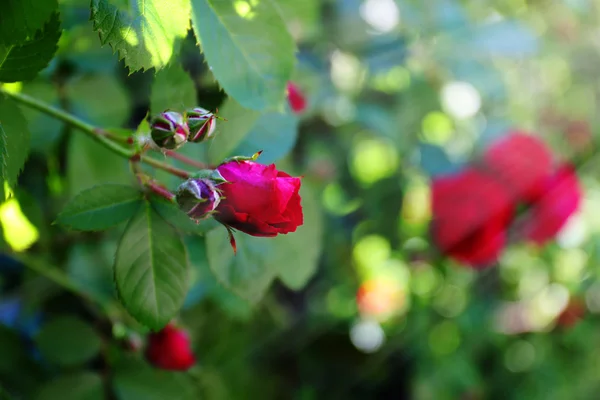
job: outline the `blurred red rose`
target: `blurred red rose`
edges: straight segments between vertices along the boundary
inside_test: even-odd
[[[554,174],[546,178],[539,186],[536,190],[536,196],[532,200],[532,206],[529,214],[523,225],[525,236],[529,239],[539,244],[543,243],[554,238],[572,214],[576,212],[580,205],[582,196],[581,190],[575,170],[570,165],[562,165],[556,170]]]
[[[582,300],[576,299],[571,299],[569,303],[565,309],[558,316],[556,321],[557,325],[567,328],[573,326],[582,319],[586,312],[586,307]]]
[[[500,181],[511,191],[517,200],[529,200],[537,195],[536,191],[543,180],[552,173],[552,154],[545,144],[538,138],[520,131],[514,131],[494,143],[486,150],[483,158],[485,165],[494,175]]]
[[[292,82],[288,82],[287,87],[287,92],[288,100],[290,107],[294,113],[302,113],[306,109],[307,103],[304,95],[297,85]]]
[[[253,236],[271,237],[295,231],[297,227],[303,224],[303,215],[299,191],[301,184],[300,178],[292,177],[284,172],[276,170],[273,164],[267,166],[249,161],[232,161],[218,166],[218,171],[228,182],[218,185],[223,197],[217,209],[216,219],[224,224]]]
[[[158,332],[152,333],[148,336],[148,345],[146,351],[146,357],[151,364],[158,368],[168,370],[186,370],[192,367],[195,363],[195,358],[190,345],[190,341],[186,332],[170,324],[162,330]]]
[[[479,268],[484,267],[495,261],[505,245],[507,226],[510,222],[514,212],[514,206],[511,201],[510,195],[506,188],[486,175],[472,168],[467,168],[460,173],[435,179],[432,184],[432,211],[433,215],[432,232],[432,237],[442,252],[462,262]]]

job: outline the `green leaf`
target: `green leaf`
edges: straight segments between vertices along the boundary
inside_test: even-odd
[[[176,51],[176,45],[179,39],[183,39],[186,35],[189,27],[190,5],[188,0],[129,0],[129,10],[125,11],[111,4],[106,0],[92,0],[91,7],[91,17],[94,29],[98,32],[102,45],[109,43],[114,51],[118,51],[120,58],[124,59],[131,72],[154,67],[158,70],[166,66]]]
[[[0,180],[6,180],[11,186],[15,184],[18,176],[24,165],[29,153],[30,143],[30,134],[28,130],[27,124],[19,108],[12,101],[0,94]]]
[[[107,240],[105,237],[103,240],[86,243],[79,242],[70,248],[66,265],[66,272],[70,281],[82,292],[86,293],[93,299],[102,304],[107,304],[114,301],[115,296],[112,263],[116,246],[116,240]]]
[[[322,249],[323,223],[318,199],[305,183],[300,190],[304,216],[304,222],[302,226],[298,227],[296,232],[278,236],[272,239],[274,250],[271,256],[278,267],[278,274],[283,283],[290,288],[296,290],[302,289],[316,272]]]
[[[58,8],[58,4],[56,0],[3,0],[2,5],[2,11],[0,14],[0,45],[5,45],[18,44],[26,41],[29,37],[34,36],[37,31],[43,28],[44,24],[49,20],[51,16]]]
[[[74,134],[69,139],[69,143],[67,153],[67,178],[69,186],[69,193],[73,196],[84,190],[94,186],[100,182],[129,184],[133,184],[133,178],[128,168],[128,161],[102,146],[87,136],[79,134]]]
[[[207,62],[217,80],[229,95],[245,107],[256,110],[276,109],[282,105],[285,97],[286,85],[293,71],[295,60],[295,46],[293,40],[286,27],[276,6],[271,0],[253,1],[209,0],[192,0],[192,22],[195,33],[204,53]]]
[[[178,372],[163,371],[152,367],[141,360],[129,358],[122,360],[115,366],[114,379],[114,389],[119,400],[163,400],[167,399],[190,400],[195,400],[200,398],[196,392],[194,383],[189,375]]]
[[[81,192],[70,201],[59,215],[56,222],[62,225],[79,230],[90,231],[107,229],[126,221],[134,214],[141,204],[142,194],[139,190],[130,186],[115,184],[107,184],[94,187]]]
[[[218,135],[213,139],[209,148],[209,159],[211,163],[219,163],[226,158],[231,156],[242,155],[250,156],[258,151],[264,150],[259,159],[260,163],[270,163],[280,159],[291,151],[296,142],[298,127],[298,118],[288,113],[267,112],[263,114],[243,107],[233,99],[229,98],[218,114],[228,121],[219,121]]]
[[[170,109],[182,112],[188,108],[193,108],[196,104],[196,93],[193,81],[190,77],[181,67],[177,62],[158,72],[152,85],[151,104],[151,109],[152,113],[158,113]]]
[[[217,279],[222,285],[250,303],[257,303],[262,297],[270,285],[277,273],[277,266],[273,261],[272,252],[274,248],[270,238],[253,237],[240,232],[235,232],[237,252],[236,256],[230,246],[227,232],[225,228],[213,230],[206,235],[207,255],[210,267]]]
[[[35,338],[35,341],[42,355],[49,361],[60,365],[69,366],[77,365],[90,360],[98,354],[101,344],[101,340],[97,333],[86,323],[76,317],[66,316],[54,319],[44,325]]]
[[[72,374],[60,376],[44,385],[36,395],[35,400],[52,400],[56,399],[67,400],[101,400],[105,398],[103,384],[101,376],[92,372],[80,372]]]
[[[212,217],[196,223],[185,213],[174,204],[163,199],[153,198],[151,201],[152,208],[167,222],[175,228],[187,233],[203,235],[221,225],[214,219]]]
[[[57,49],[57,44],[62,32],[58,15],[56,12],[45,25],[43,30],[39,31],[33,38],[21,44],[16,44],[0,45],[0,82],[13,82],[33,79],[39,71],[46,67],[53,57]]]
[[[118,246],[115,261],[115,281],[120,298],[130,314],[140,322],[153,329],[157,330],[165,326],[179,310],[183,304],[187,290],[188,272],[188,262],[185,248],[181,236],[153,210],[150,204],[146,201],[129,223]]]

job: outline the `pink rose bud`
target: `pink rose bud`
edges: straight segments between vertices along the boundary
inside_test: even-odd
[[[290,107],[294,113],[298,114],[303,112],[306,108],[307,104],[305,97],[301,90],[292,82],[288,82],[287,87],[287,92],[288,100]]]
[[[208,179],[189,179],[179,186],[176,193],[176,199],[181,209],[185,212],[193,219],[197,221],[201,220],[209,216],[219,204],[221,200],[220,194],[212,180]]]
[[[301,184],[300,178],[291,176],[284,172],[277,170],[274,164],[267,166],[252,161],[242,160],[233,160],[220,165],[217,170],[227,182],[220,184],[219,189],[223,196],[216,210],[215,218],[225,225],[253,236],[271,237],[296,231],[297,227],[303,224],[303,215],[299,191]]]
[[[182,115],[176,112],[166,111],[154,117],[151,123],[151,138],[158,147],[166,149],[176,149],[183,145],[187,141],[189,134],[188,126],[184,121]]]
[[[192,367],[196,362],[195,357],[192,351],[188,334],[183,330],[178,328],[169,323],[162,331],[151,333],[148,337],[148,344],[145,355],[148,361],[156,367],[164,370],[185,371]]]
[[[196,143],[204,141],[212,137],[216,127],[216,118],[214,114],[203,108],[197,107],[186,112],[187,122],[190,132],[189,141]]]

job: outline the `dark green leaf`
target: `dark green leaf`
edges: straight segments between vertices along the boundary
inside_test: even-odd
[[[13,82],[33,79],[39,71],[46,67],[54,55],[57,49],[57,44],[62,32],[58,15],[56,12],[49,21],[45,25],[43,30],[39,31],[32,39],[20,44],[16,44],[0,45],[0,82]]]
[[[196,104],[196,94],[194,84],[190,77],[181,67],[177,62],[173,64],[157,73],[152,87],[151,102],[151,109],[152,113],[158,113],[170,109],[181,112],[188,108],[193,108]]]
[[[0,14],[0,45],[5,45],[18,44],[24,42],[30,37],[34,36],[37,31],[43,28],[44,24],[49,20],[51,16],[58,8],[58,4],[56,0],[2,0],[2,11]]]
[[[70,251],[66,267],[66,271],[71,282],[82,292],[87,293],[90,297],[103,304],[113,301],[115,296],[112,266],[116,241],[103,240],[98,243],[97,241],[90,243],[78,243],[73,246]]]
[[[166,200],[154,198],[151,202],[153,209],[167,222],[174,227],[186,233],[197,234],[204,234],[220,225],[217,221],[212,218],[206,219],[198,223],[196,223],[186,214],[182,211],[174,204],[166,201]]]
[[[295,46],[275,4],[270,0],[235,3],[229,0],[192,0],[192,22],[195,33],[204,53],[207,62],[217,80],[229,95],[245,107],[257,110],[275,109],[281,106],[285,97],[286,85],[292,74],[295,60],[294,56]]]
[[[61,365],[70,366],[83,363],[93,358],[98,354],[101,344],[101,340],[97,333],[86,323],[77,318],[69,316],[56,318],[45,324],[35,338],[36,343],[43,356],[49,361]]]
[[[276,275],[278,268],[273,261],[272,255],[273,247],[271,238],[253,237],[240,232],[235,232],[237,252],[236,256],[230,246],[227,232],[224,228],[214,230],[208,233],[206,237],[207,254],[210,267],[219,282],[227,288],[250,303],[257,303],[262,297]]]
[[[0,325],[0,349],[2,349],[2,357],[0,357],[0,375],[5,388],[11,390],[17,390],[24,394],[34,391],[38,382],[43,375],[43,371],[35,361],[28,353],[25,342],[18,333],[1,324]]]
[[[297,228],[296,232],[278,236],[272,239],[274,250],[271,256],[273,258],[272,262],[278,266],[279,276],[285,285],[294,290],[302,289],[317,270],[319,260],[322,250],[323,225],[320,210],[320,205],[315,194],[304,184],[301,191],[304,220],[303,225]]]
[[[29,153],[30,139],[30,134],[28,130],[27,124],[19,108],[10,100],[0,94],[0,180],[4,180],[8,181],[9,185],[14,185]]]
[[[66,400],[101,400],[105,398],[102,378],[98,374],[91,372],[79,372],[74,374],[60,376],[44,385],[37,394],[35,400],[53,400],[57,399]]]
[[[119,296],[130,314],[142,323],[153,329],[160,329],[169,322],[181,307],[184,301],[187,289],[188,273],[188,262],[185,248],[180,235],[153,210],[149,202],[145,202],[128,224],[117,250],[115,261],[115,279]]]
[[[142,194],[138,189],[129,186],[114,184],[107,184],[94,187],[81,192],[70,201],[59,215],[56,222],[60,224],[74,229],[88,231],[101,230],[106,229],[126,221],[133,215],[141,204]]]
[[[199,399],[194,383],[189,375],[178,372],[163,371],[152,367],[143,361],[135,359],[124,359],[115,366],[114,383],[115,391],[119,400],[163,400],[167,399],[188,400],[195,400]]]
[[[260,163],[269,163],[280,159],[290,152],[296,142],[298,126],[298,119],[291,114],[270,112],[262,114],[258,112],[244,108],[234,100],[230,98],[220,110],[219,114],[228,121],[219,121],[218,135],[212,140],[209,149],[210,163],[219,163],[227,157],[239,155],[250,156],[258,151],[264,150],[259,159]]]
[[[120,58],[124,59],[131,72],[154,67],[160,69],[166,66],[175,52],[177,41],[185,37],[189,26],[190,6],[189,1],[183,0],[132,0],[127,11],[121,10],[116,6],[111,4],[106,0],[92,0],[91,9],[91,17],[95,29],[99,34],[102,45],[109,43],[114,51],[118,51]]]

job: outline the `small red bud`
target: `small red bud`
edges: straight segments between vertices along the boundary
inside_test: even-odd
[[[158,332],[152,333],[148,336],[148,345],[146,351],[146,357],[151,364],[158,368],[168,370],[185,371],[192,367],[196,361],[190,345],[190,341],[187,332],[170,324]]]
[[[304,95],[300,89],[292,82],[288,82],[287,87],[288,101],[291,108],[293,112],[297,114],[302,113],[306,109],[307,103]]]
[[[189,130],[187,125],[184,121],[182,115],[176,112],[168,111],[160,114],[154,117],[151,123],[151,137],[154,142],[159,148],[168,149],[176,149],[182,146],[187,141],[189,134]]]
[[[197,221],[204,219],[219,205],[221,198],[220,194],[212,180],[208,179],[189,179],[179,186],[176,192],[176,199],[181,209],[185,212],[193,219]]]

